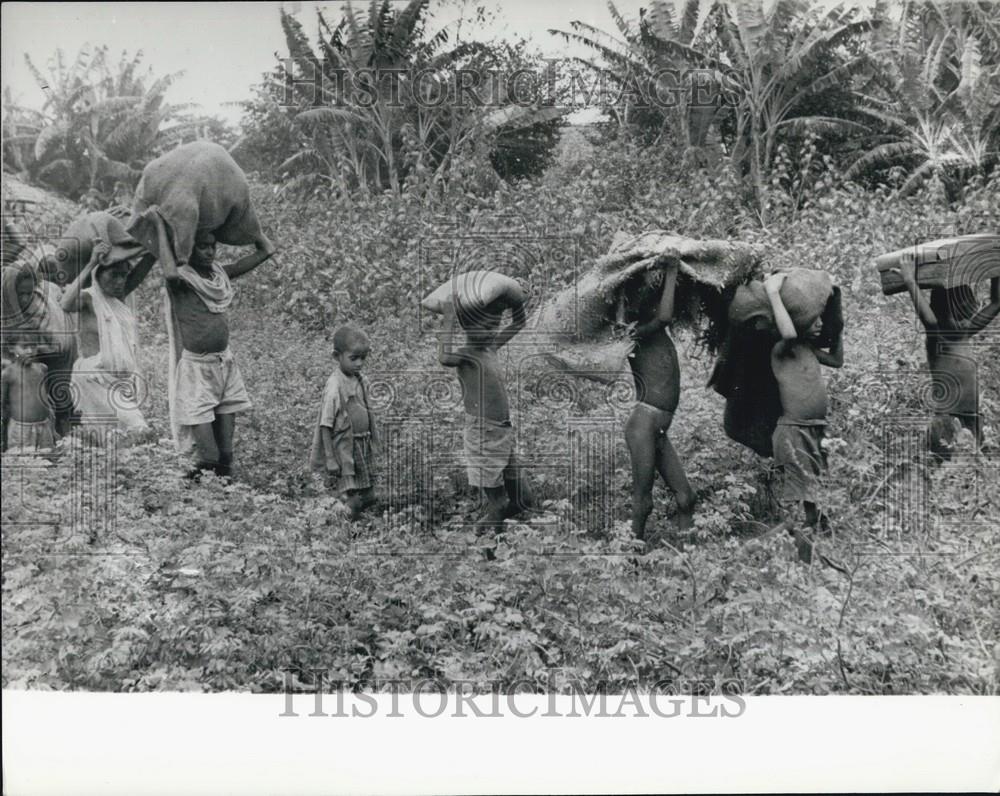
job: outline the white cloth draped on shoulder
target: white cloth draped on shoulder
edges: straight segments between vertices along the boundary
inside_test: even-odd
[[[83,423],[104,422],[116,419],[120,430],[135,432],[145,431],[148,427],[139,405],[141,394],[137,373],[138,367],[138,343],[137,322],[133,311],[126,302],[105,294],[95,276],[90,287],[81,292],[90,296],[99,336],[99,353],[77,359],[73,371],[73,389]]]
[[[176,389],[177,369],[183,349],[180,332],[173,308],[169,288],[163,288],[164,312],[168,335],[169,347],[168,400],[172,435],[178,451],[185,453],[191,450],[194,441],[177,420],[177,400]],[[201,300],[211,313],[223,313],[229,308],[234,296],[234,290],[228,276],[221,266],[213,264],[212,276],[207,278],[199,274],[191,266],[183,265],[177,269],[180,278]]]

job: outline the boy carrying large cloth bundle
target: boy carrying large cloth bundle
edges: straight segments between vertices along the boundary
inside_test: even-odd
[[[160,259],[165,277],[165,311],[171,348],[169,386],[171,424],[178,450],[195,453],[194,467],[188,474],[194,479],[207,470],[228,478],[232,473],[235,415],[252,407],[239,369],[230,350],[227,311],[235,294],[229,280],[247,274],[273,255],[275,248],[262,231],[251,204],[246,176],[222,146],[202,141],[179,147],[147,164],[136,192],[129,232]],[[255,245],[256,251],[225,267],[214,261],[217,242],[233,245]]]
[[[806,529],[801,531],[787,514],[790,529],[804,561],[812,560],[811,532],[829,530],[829,521],[822,510],[821,488],[827,465],[823,443],[828,407],[827,391],[819,366],[839,368],[843,365],[843,322],[839,289],[825,271],[807,269],[772,273],[763,283],[756,281],[738,288],[729,306],[729,332],[708,385],[727,398],[724,425],[727,435],[763,456],[773,457],[778,479],[778,497],[787,512],[794,504],[802,504]]]

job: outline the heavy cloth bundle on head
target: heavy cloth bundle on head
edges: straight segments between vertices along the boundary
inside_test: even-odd
[[[135,194],[132,217],[127,231],[159,258],[159,244],[156,226],[151,220],[138,217],[147,209],[155,207],[167,227],[177,265],[189,263],[197,231],[210,231],[218,242],[236,246],[253,244],[260,233],[260,226],[250,200],[249,185],[245,174],[222,146],[208,141],[197,141],[176,148],[149,163],[144,169]]]
[[[729,437],[765,457],[773,456],[772,436],[782,412],[780,395],[771,364],[771,350],[780,339],[763,283],[754,282],[737,288],[729,308],[727,334],[708,384],[726,399],[724,429]],[[823,330],[817,344],[822,347],[830,346],[843,327],[840,290],[825,272],[794,269],[787,277],[779,294],[798,330],[805,331],[820,316],[823,320]]]
[[[133,260],[149,252],[126,231],[124,220],[129,216],[126,208],[113,208],[109,210],[88,213],[72,221],[54,246],[54,252],[46,259],[45,268],[46,276],[62,286],[71,283],[91,260],[95,245],[102,244],[101,263],[106,264]]]
[[[121,262],[128,262],[131,269],[144,257],[154,256],[127,232],[124,222],[128,217],[128,209],[121,207],[114,207],[107,210],[88,213],[74,220],[67,228],[45,260],[45,274],[51,280],[60,284],[67,284],[77,278],[81,270],[93,260],[95,264],[94,274],[103,267]],[[136,308],[134,291],[125,300],[128,310],[134,314]]]
[[[219,265],[215,263],[211,277],[201,276],[188,265],[198,231],[210,231],[218,243],[237,246],[254,244],[262,231],[250,199],[248,180],[243,171],[224,148],[212,142],[196,141],[179,147],[150,162],[145,168],[135,193],[132,216],[127,230],[159,257],[159,239],[156,224],[140,214],[153,208],[165,223],[180,277],[201,299],[211,312],[224,313],[232,300],[233,292],[228,277]],[[176,421],[175,371],[182,351],[179,332],[168,289],[164,291],[164,309],[170,345],[169,391],[171,423],[175,444],[182,451],[190,449],[190,436]]]
[[[632,343],[627,339],[615,339],[612,334],[617,306],[624,290],[634,287],[652,293],[662,285],[663,273],[667,265],[676,264],[679,270],[675,299],[675,323],[696,325],[705,318],[711,323],[725,319],[712,316],[726,310],[721,298],[725,291],[748,281],[760,272],[760,256],[750,244],[719,240],[696,240],[661,231],[650,231],[634,236],[620,233],[616,236],[608,253],[597,260],[574,284],[557,294],[540,308],[528,328],[546,334],[546,357],[552,365],[575,374],[610,382],[623,368]],[[612,374],[604,379],[594,374]]]
[[[800,333],[806,331],[823,312],[834,290],[832,278],[826,271],[799,268],[789,270],[781,288],[779,295],[796,328]],[[758,326],[767,325],[775,329],[773,312],[763,282],[755,281],[737,289],[729,308],[729,323],[738,326],[745,326],[759,320]]]
[[[501,298],[505,299],[512,304],[523,300],[524,296],[522,288],[515,280],[495,271],[475,270],[455,275],[426,296],[421,303],[424,308],[435,313],[443,313],[446,302],[456,303],[456,309],[467,311],[486,306]]]

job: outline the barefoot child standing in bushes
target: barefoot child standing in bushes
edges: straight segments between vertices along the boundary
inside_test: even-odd
[[[823,308],[818,302],[805,300],[796,303],[803,308],[816,308],[796,311],[794,320],[779,295],[787,274],[775,272],[765,282],[765,288],[781,338],[772,350],[771,365],[779,390],[782,412],[772,438],[775,465],[779,468],[781,480],[780,500],[784,503],[799,502],[803,505],[807,525],[814,529],[829,530],[828,520],[819,507],[820,480],[826,470],[826,458],[822,447],[828,407],[827,390],[819,365],[838,368],[843,365],[842,330],[839,323],[832,329],[824,330]],[[829,351],[820,348],[822,334],[831,337]]]
[[[226,312],[235,294],[229,280],[245,275],[272,256],[275,248],[262,232],[258,235],[255,252],[223,267],[215,262],[215,240],[211,233],[198,231],[188,265],[177,266],[165,223],[153,206],[141,215],[157,225],[159,258],[163,268],[172,316],[167,321],[174,324],[183,348],[172,385],[171,419],[177,426],[182,448],[194,448],[196,460],[188,476],[195,479],[204,471],[213,471],[221,477],[232,477],[235,414],[249,410],[252,406],[239,369],[229,348],[229,326]]]
[[[376,427],[369,409],[361,372],[370,350],[369,337],[361,330],[347,324],[337,329],[333,339],[336,367],[326,384],[314,437],[311,459],[312,468],[324,470],[331,484],[342,496],[351,512],[352,519],[357,519],[362,511],[375,503],[375,465]]]
[[[482,488],[488,504],[485,526],[495,532],[501,529],[504,520],[530,508],[532,497],[515,456],[515,435],[510,419],[509,403],[497,351],[514,337],[526,324],[524,295],[500,297],[485,305],[456,308],[451,301],[443,305],[444,330],[439,347],[439,361],[443,366],[455,368],[462,387],[466,422],[464,434],[464,454],[470,486]],[[466,345],[454,349],[453,336],[456,319],[466,333]],[[504,310],[509,307],[512,312],[511,323],[498,332]]]

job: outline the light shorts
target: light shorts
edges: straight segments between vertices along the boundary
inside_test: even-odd
[[[56,444],[53,421],[50,417],[41,421],[29,422],[22,422],[13,419],[9,421],[7,442],[8,446],[7,450],[11,453],[27,453],[35,451],[52,449]]]
[[[515,437],[513,428],[509,421],[501,422],[466,414],[464,437],[464,459],[470,486],[484,488],[503,487],[505,474],[510,476],[517,465],[515,454]]]
[[[176,369],[176,422],[180,425],[199,425],[212,422],[216,415],[237,413],[252,410],[252,405],[239,369],[229,349],[219,352],[199,355],[184,349]]]

